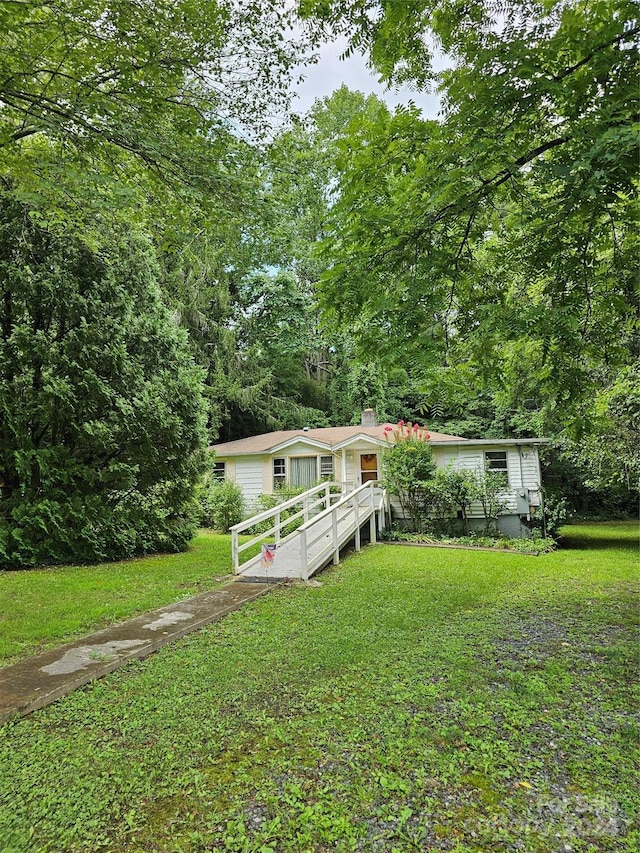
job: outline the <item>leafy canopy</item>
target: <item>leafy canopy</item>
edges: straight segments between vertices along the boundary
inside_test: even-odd
[[[339,200],[332,210],[324,252],[323,300],[326,309],[356,336],[363,360],[374,352],[394,365],[421,364],[427,409],[441,401],[458,408],[471,394],[487,395],[513,434],[565,433],[576,439],[603,424],[595,398],[612,390],[619,372],[637,363],[639,318],[637,217],[638,22],[636,5],[626,0],[551,0],[547,2],[423,0],[403,4],[370,0],[308,1],[302,5],[307,16],[349,34],[352,46],[369,51],[370,61],[388,81],[401,79],[439,87],[444,105],[441,121],[425,121],[413,107],[361,118],[342,145]],[[437,73],[432,69],[430,42],[448,54],[449,68]]]
[[[24,0],[1,4],[0,29],[4,48],[0,57],[0,175],[11,176],[23,202],[45,201],[48,218],[75,222],[84,208],[131,208],[152,197],[165,208],[167,188],[192,205],[217,204],[228,209],[242,206],[242,167],[248,153],[243,140],[265,138],[272,114],[284,110],[289,98],[288,87],[294,64],[306,55],[300,40],[284,39],[292,15],[275,0],[198,0]]]

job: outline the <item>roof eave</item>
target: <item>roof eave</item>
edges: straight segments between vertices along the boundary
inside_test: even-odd
[[[298,434],[263,451],[265,453],[271,454],[285,449],[290,446],[294,445],[298,443],[302,443],[314,448],[318,449],[331,451],[332,446],[326,442],[322,442],[317,439],[306,437],[303,433],[302,435]]]
[[[469,446],[478,446],[501,445],[511,446],[540,445],[549,443],[549,439],[541,438],[532,438],[528,439],[454,439],[441,441],[433,440],[429,443],[433,446],[456,446],[460,445]]]
[[[332,450],[336,452],[349,447],[349,445],[364,441],[366,443],[374,444],[377,446],[384,446],[388,443],[382,439],[362,433],[358,433],[358,434],[333,445],[332,446]]]

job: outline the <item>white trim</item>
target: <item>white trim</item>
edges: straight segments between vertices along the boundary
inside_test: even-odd
[[[277,445],[275,445],[264,451],[262,453],[273,454],[278,453],[290,446],[299,443],[309,446],[310,450],[317,449],[329,451],[325,455],[329,455],[332,449],[332,445],[313,439],[307,438],[303,435],[297,435]],[[316,455],[318,454],[311,453],[308,455]]]
[[[330,477],[331,480],[335,480],[336,457],[333,453],[317,454],[317,479],[320,480],[324,477]],[[323,458],[331,460],[331,470],[327,473],[323,473],[322,468],[322,460]]]
[[[283,485],[285,486],[289,484],[290,468],[287,457],[271,457],[270,461],[271,471],[271,484],[272,492],[274,492],[277,487]],[[282,461],[284,464],[284,472],[276,474],[275,469],[275,461]]]
[[[334,451],[342,450],[349,447],[351,445],[359,442],[363,442],[375,445],[376,447],[383,448],[391,444],[379,439],[361,433],[355,436],[345,440],[332,446]]]
[[[536,447],[540,445],[549,443],[549,439],[530,438],[532,439],[460,439],[440,441],[434,440],[429,440],[429,444],[433,446],[442,447],[455,446],[453,447],[463,446],[469,448],[494,446],[498,449],[506,446],[529,447]]]

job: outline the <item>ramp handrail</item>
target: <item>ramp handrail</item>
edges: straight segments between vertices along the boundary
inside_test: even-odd
[[[385,512],[387,496],[385,489],[379,489],[377,481],[369,481],[343,496],[340,500],[320,513],[312,519],[306,522],[296,531],[300,538],[301,577],[308,581],[309,571],[309,549],[328,534],[319,522],[331,515],[331,533],[330,540],[320,552],[313,557],[320,563],[332,553],[334,564],[338,563],[341,544],[337,525],[353,514],[353,522],[348,531],[348,537],[354,532],[356,550],[360,550],[360,528],[362,523],[368,519],[370,520],[370,542],[376,543],[375,512]],[[315,537],[309,532],[313,530],[314,524],[319,532]],[[346,510],[339,519],[339,514],[342,509]],[[377,494],[379,496],[378,507],[375,500]],[[360,497],[365,497],[365,502],[361,502]],[[385,524],[381,518],[381,528]],[[363,494],[369,489],[369,495]]]
[[[232,544],[232,564],[234,573],[238,575],[240,567],[239,560],[240,553],[272,536],[277,545],[291,538],[299,530],[295,530],[281,538],[281,529],[302,517],[307,524],[309,520],[309,513],[318,508],[320,504],[324,505],[324,512],[331,509],[331,501],[342,497],[346,484],[334,481],[326,481],[279,504],[235,525],[230,528]],[[258,534],[248,541],[240,544],[239,539],[239,534],[264,521],[269,521],[272,517],[275,523],[266,530]],[[302,509],[282,520],[281,515],[283,510],[289,509],[302,503]],[[340,493],[331,492],[331,488],[340,488]],[[319,517],[320,513],[313,518]]]

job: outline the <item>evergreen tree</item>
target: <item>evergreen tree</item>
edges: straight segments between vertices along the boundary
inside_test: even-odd
[[[6,568],[62,561],[90,561],[185,547],[193,532],[193,490],[202,468],[205,439],[201,376],[188,354],[186,339],[163,304],[156,281],[157,269],[147,242],[133,233],[109,232],[99,253],[73,239],[64,240],[36,224],[25,207],[4,196],[0,211],[0,566]]]

